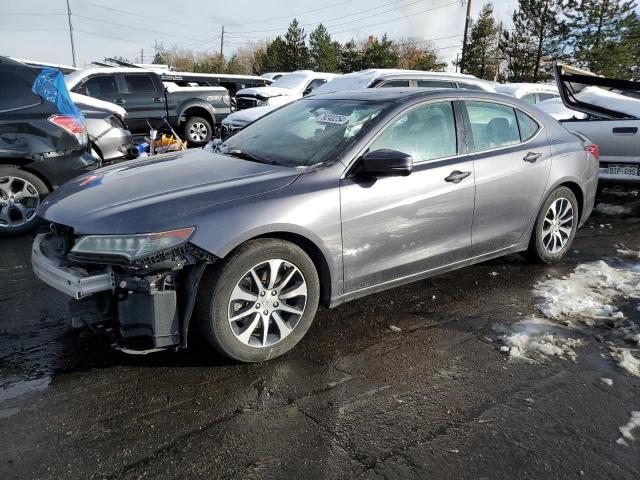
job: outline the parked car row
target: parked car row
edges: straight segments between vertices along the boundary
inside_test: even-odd
[[[292,349],[306,333],[320,304],[328,307],[388,288],[514,252],[524,252],[532,261],[550,263],[563,257],[594,206],[599,173],[638,177],[638,154],[602,166],[598,144],[582,130],[597,126],[607,155],[615,155],[608,132],[636,140],[639,100],[635,82],[610,81],[559,64],[557,73],[561,101],[586,118],[559,123],[541,109],[553,88],[528,85],[510,86],[512,95],[497,93],[494,85],[469,76],[395,70],[369,70],[341,76],[305,71],[283,74],[273,85],[236,90],[240,116],[260,114],[215,143],[215,149],[194,149],[134,160],[93,171],[101,164],[132,149],[132,133],[147,133],[150,121],[165,118],[189,137],[194,117],[211,121],[199,144],[207,144],[215,127],[230,111],[229,90],[188,74],[172,80],[145,69],[124,67],[78,70],[63,78],[60,72],[0,58],[3,87],[0,91],[0,232],[28,231],[42,218],[50,230],[37,236],[32,250],[32,269],[43,281],[71,297],[70,309],[74,326],[109,323],[117,328],[121,350],[140,353],[187,346],[188,333],[196,323],[210,344],[234,360],[253,362],[274,358]]]
[[[158,125],[166,118],[170,125],[183,134],[191,145],[200,146],[207,144],[213,136],[214,127],[231,112],[231,103],[229,93],[224,87],[214,86],[183,87],[174,83],[164,84],[161,77],[158,73],[139,68],[110,67],[78,70],[66,76],[65,80],[70,91],[122,106],[127,112],[127,125],[132,134],[148,134],[150,129],[149,124]]]
[[[491,83],[469,75],[392,69],[371,69],[333,77],[328,81],[321,77],[317,78],[312,76],[313,72],[297,72],[281,77],[281,81],[274,84],[270,87],[269,92],[274,92],[273,87],[279,87],[278,96],[269,97],[263,90],[255,89],[238,92],[241,98],[246,95],[246,100],[239,100],[247,110],[233,113],[223,120],[221,133],[223,138],[243,128],[260,117],[284,104],[312,93],[317,94],[368,88],[418,87],[423,88],[461,88],[463,89],[496,92]],[[296,86],[291,93],[286,93],[287,86],[292,84]]]

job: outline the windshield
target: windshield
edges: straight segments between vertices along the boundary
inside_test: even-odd
[[[298,89],[305,85],[309,79],[307,74],[299,73],[293,73],[284,75],[278,79],[269,86],[291,89]]]
[[[388,105],[385,101],[373,103],[353,100],[304,99],[290,104],[263,117],[227,139],[218,149],[224,154],[232,154],[240,152],[247,158],[293,167],[313,165],[327,161],[342,150],[373,122]]]

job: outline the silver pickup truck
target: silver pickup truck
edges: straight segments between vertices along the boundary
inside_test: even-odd
[[[567,108],[584,113],[586,117],[581,119],[575,118],[560,121],[568,130],[581,133],[599,146],[600,162],[599,188],[608,187],[622,188],[627,187],[640,188],[640,82],[612,79],[595,75],[587,71],[561,64],[555,64],[556,80],[563,103]]]

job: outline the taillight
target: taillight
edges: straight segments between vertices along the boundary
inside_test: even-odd
[[[599,160],[600,155],[599,154],[599,147],[595,144],[590,144],[585,147],[585,150],[592,154],[596,160],[600,161]]]
[[[88,140],[86,128],[80,118],[74,116],[61,114],[51,116],[48,120],[52,123],[60,127],[76,138],[80,145],[86,145]]]

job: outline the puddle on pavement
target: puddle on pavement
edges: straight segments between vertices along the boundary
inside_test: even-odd
[[[51,375],[47,375],[38,378],[16,379],[9,379],[0,386],[0,403],[13,399],[26,394],[45,390],[51,383]],[[5,416],[7,411],[14,410],[13,408],[4,409],[0,405],[0,417]]]

